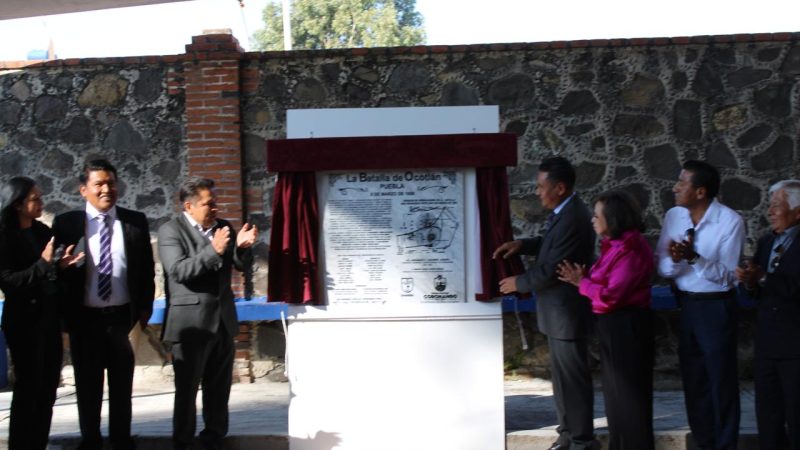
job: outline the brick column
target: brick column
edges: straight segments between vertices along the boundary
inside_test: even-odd
[[[192,44],[186,46],[186,58],[184,63],[186,119],[187,123],[186,130],[187,160],[190,175],[215,179],[221,217],[231,221],[237,229],[241,226],[244,214],[243,201],[242,158],[240,94],[240,61],[245,53],[231,34],[218,33],[192,37]]]
[[[245,198],[244,194],[240,96],[240,63],[245,52],[228,30],[209,32],[192,38],[192,43],[186,46],[186,53],[183,66],[186,118],[186,140],[188,171],[190,176],[206,177],[215,180],[220,217],[230,221],[237,230],[241,228],[246,212],[244,204]],[[243,323],[236,338],[236,350],[234,366],[234,382],[252,382],[249,325]],[[244,294],[244,279],[235,271],[232,283],[235,296],[240,297]]]

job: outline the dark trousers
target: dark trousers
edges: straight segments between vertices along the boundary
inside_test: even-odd
[[[755,396],[756,412],[759,440],[759,448],[763,450],[778,449],[800,450],[800,358],[786,359],[770,359],[757,357],[755,361]]]
[[[221,324],[216,334],[205,334],[183,342],[174,343],[172,347],[173,363],[175,378],[175,391],[173,421],[173,441],[176,448],[191,448],[196,428],[196,399],[198,387],[202,385],[202,410],[204,427],[199,436],[205,448],[222,448],[222,442],[228,431],[228,402],[231,388],[234,353],[233,337],[231,337]]]
[[[679,355],[689,426],[697,446],[702,449],[733,450],[737,448],[740,412],[737,365],[737,342],[738,306],[735,297],[723,298],[695,298],[688,296],[681,298]]]
[[[653,425],[653,383],[654,341],[652,313],[649,309],[637,308],[629,308],[604,314],[596,315],[596,330],[600,345],[601,355],[601,374],[605,408],[609,431],[609,450],[652,450],[654,446]]]
[[[554,397],[559,423],[557,430],[559,434],[558,442],[574,450],[592,449],[594,445],[593,418],[593,389],[588,359],[588,345],[586,339],[566,340],[558,339],[548,336]]]
[[[8,444],[9,450],[44,450],[47,446],[53,407],[59,382],[62,363],[62,340],[58,322],[54,320],[42,327],[31,324],[30,328],[8,329],[4,331],[14,367],[15,380],[11,405]]]
[[[102,438],[100,428],[104,378],[104,368],[108,376],[109,416],[109,436],[112,447],[116,450],[125,450],[135,448],[131,436],[131,402],[134,365],[134,354],[128,338],[130,327],[130,308],[126,305],[105,313],[95,308],[82,308],[79,322],[70,333],[70,345],[75,377],[80,428],[82,440],[79,450],[98,450],[102,448]]]

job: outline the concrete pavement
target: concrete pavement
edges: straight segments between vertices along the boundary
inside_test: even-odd
[[[230,402],[230,432],[225,447],[231,450],[257,449],[272,450],[288,450],[287,424],[289,397],[289,383],[262,382],[251,384],[233,384]],[[506,446],[507,450],[527,450],[546,449],[555,438],[556,417],[550,383],[542,379],[518,378],[505,381],[505,416],[507,437]],[[173,399],[173,389],[170,383],[142,376],[137,372],[138,379],[134,388],[132,429],[137,438],[140,449],[170,449],[171,419]],[[655,391],[654,412],[654,427],[656,431],[656,450],[677,450],[692,449],[684,411],[682,391],[677,390]],[[65,386],[59,389],[51,430],[51,450],[73,450],[77,444],[79,434],[74,386],[70,385],[69,366],[65,370]],[[752,386],[743,386],[741,395],[742,405],[740,450],[757,450]],[[11,391],[2,391],[0,395],[0,448],[6,448]],[[598,436],[604,443],[607,435],[601,392],[596,390],[595,421]],[[104,436],[107,431],[107,401],[103,411]],[[198,419],[199,428],[203,419]]]

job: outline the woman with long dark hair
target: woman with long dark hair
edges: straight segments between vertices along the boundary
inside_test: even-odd
[[[651,308],[651,277],[654,267],[653,253],[648,242],[641,233],[644,229],[641,211],[635,198],[625,191],[608,191],[596,198],[592,222],[596,233],[602,237],[600,257],[587,272],[587,267],[564,261],[558,268],[560,279],[578,286],[580,294],[590,299],[595,319],[595,326],[601,349],[601,376],[609,434],[609,450],[652,450],[654,446],[652,416],[652,391],[654,352],[653,322]]]
[[[64,267],[80,260],[84,254],[72,256],[72,247],[59,256],[54,248],[51,228],[37,220],[43,212],[42,193],[33,180],[26,177],[13,177],[0,190],[0,285],[5,297],[1,324],[11,355],[15,377],[11,407],[8,445],[11,450],[46,449],[62,361],[62,344],[56,293],[56,266]]]

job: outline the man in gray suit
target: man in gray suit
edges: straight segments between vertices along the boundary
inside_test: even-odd
[[[548,450],[579,450],[599,448],[593,433],[593,391],[588,358],[588,338],[591,316],[590,301],[579,294],[576,286],[560,281],[555,268],[563,261],[571,261],[588,266],[592,262],[595,238],[589,210],[573,190],[576,177],[574,167],[563,156],[544,159],[539,167],[536,182],[536,193],[545,209],[550,211],[542,236],[503,243],[494,253],[494,258],[519,254],[536,255],[535,261],[524,274],[500,280],[500,291],[505,294],[516,292],[534,292],[536,296],[538,328],[548,339],[554,395],[559,422],[559,438]]]
[[[233,241],[234,231],[230,223],[216,217],[218,212],[213,180],[201,178],[190,178],[182,184],[179,196],[184,212],[159,228],[158,239],[159,254],[164,270],[167,304],[163,340],[171,347],[175,377],[175,394],[173,418],[173,442],[176,449],[192,448],[196,426],[196,398],[198,387],[202,382],[204,428],[199,435],[205,449],[221,449],[223,440],[228,430],[228,401],[230,393],[234,355],[234,338],[238,333],[238,323],[231,283],[232,266],[242,270],[252,260],[250,249],[259,234],[256,227],[245,224]]]

